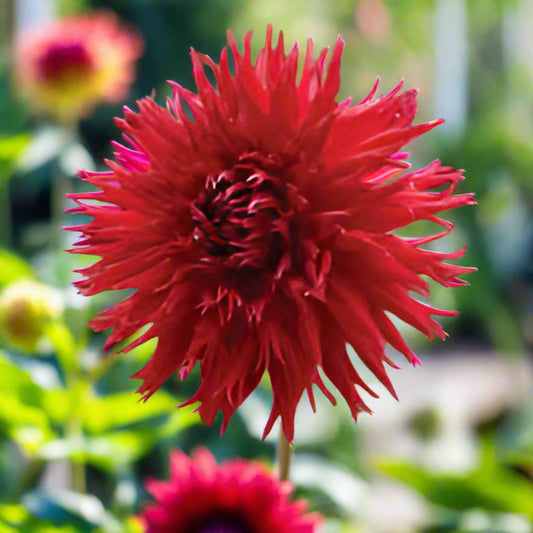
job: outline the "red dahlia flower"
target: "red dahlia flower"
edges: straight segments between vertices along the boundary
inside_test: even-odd
[[[108,162],[110,172],[80,172],[81,177],[101,190],[72,196],[78,205],[74,210],[94,218],[76,229],[83,233],[75,252],[102,256],[100,262],[79,271],[87,277],[76,284],[83,295],[92,295],[106,290],[137,289],[125,301],[97,315],[90,325],[96,330],[114,328],[106,346],[121,342],[147,324],[151,327],[122,351],[126,351],[156,336],[159,345],[149,362],[134,377],[144,380],[138,391],[147,399],[177,370],[183,379],[200,361],[201,387],[186,404],[200,402],[200,417],[210,425],[219,409],[224,413],[223,430],[234,412],[268,371],[273,391],[273,405],[265,436],[279,415],[286,437],[292,442],[296,405],[305,390],[313,404],[313,383],[335,404],[321,377],[322,371],[347,401],[354,418],[366,407],[356,386],[373,394],[357,374],[346,352],[346,342],[394,396],[395,392],[384,368],[386,342],[402,353],[413,365],[418,362],[385,312],[390,312],[430,337],[446,335],[431,315],[454,315],[412,298],[411,290],[428,297],[428,283],[421,274],[449,287],[467,284],[456,277],[473,269],[443,262],[461,257],[465,250],[444,254],[420,247],[450,232],[453,226],[436,213],[475,202],[471,194],[452,195],[463,174],[436,161],[420,171],[404,174],[406,154],[397,151],[405,144],[439,124],[440,120],[414,125],[417,89],[400,93],[401,84],[386,96],[373,100],[376,88],[360,104],[336,103],[343,40],[337,40],[325,75],[326,48],[313,61],[311,39],[308,45],[301,76],[297,82],[298,46],[285,54],[282,33],[273,49],[269,27],[266,44],[253,64],[250,57],[250,33],[245,38],[244,55],[239,52],[231,32],[228,37],[236,72],[230,70],[227,52],[223,50],[218,65],[207,56],[191,51],[198,95],[171,81],[174,95],[162,109],[150,97],[139,101],[140,113],[125,109],[125,119],[117,119],[131,148],[116,144],[116,162]],[[415,239],[400,238],[391,232],[421,219],[435,222],[445,229],[436,235]],[[217,90],[205,75],[205,66],[215,74]]]
[[[124,98],[134,77],[134,61],[140,56],[143,46],[142,38],[137,33],[120,27],[117,17],[111,11],[97,11],[91,14],[67,18],[30,30],[19,37],[15,49],[14,63],[16,84],[21,93],[29,99],[32,106],[38,111],[44,112],[61,121],[78,118],[89,113],[95,104],[101,101],[118,102]]]
[[[201,449],[190,460],[184,453],[177,451],[171,456],[170,471],[171,478],[169,482],[147,481],[147,488],[156,500],[155,504],[146,508],[140,517],[147,533],[313,533],[321,521],[317,514],[304,514],[306,507],[303,501],[289,502],[292,489],[290,483],[277,481],[260,463],[234,459],[219,467],[207,449]]]

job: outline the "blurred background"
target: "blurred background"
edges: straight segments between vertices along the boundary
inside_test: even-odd
[[[418,123],[442,116],[447,122],[410,146],[415,169],[438,157],[447,165],[467,170],[459,192],[475,192],[479,206],[460,209],[449,215],[457,229],[438,246],[447,251],[469,246],[463,262],[480,270],[468,276],[469,287],[450,290],[434,287],[434,306],[459,310],[459,316],[442,321],[451,338],[430,344],[406,325],[402,331],[424,364],[415,370],[391,354],[404,370],[390,372],[401,402],[394,402],[362,367],[361,372],[383,397],[369,401],[374,413],[353,424],[346,406],[319,402],[316,415],[303,400],[297,415],[295,455],[291,476],[299,495],[326,516],[325,532],[529,532],[533,530],[533,176],[533,0],[335,0],[201,0],[0,0],[0,309],[4,323],[0,339],[0,532],[83,531],[138,531],[133,517],[146,497],[143,478],[167,476],[168,452],[176,446],[187,451],[203,443],[220,459],[238,456],[274,463],[276,439],[260,441],[270,404],[269,390],[258,390],[235,415],[222,439],[218,418],[212,428],[204,427],[192,411],[172,409],[195,390],[199,377],[182,384],[173,378],[147,404],[136,404],[136,383],[128,379],[150,355],[154,344],[145,345],[126,355],[102,354],[103,337],[88,331],[87,319],[113,302],[113,294],[84,300],[70,286],[74,270],[84,259],[61,252],[73,238],[58,229],[77,222],[63,218],[64,192],[83,188],[74,175],[78,169],[104,169],[103,159],[112,155],[110,141],[120,136],[112,118],[154,90],[159,104],[170,94],[165,80],[174,80],[193,91],[189,47],[218,58],[230,27],[240,43],[247,30],[253,30],[255,51],[261,47],[268,22],[284,32],[287,44],[313,37],[316,50],[333,43],[340,33],[345,41],[340,99],[362,100],[380,75],[380,95],[389,91],[403,78],[407,87],[420,87]],[[28,98],[15,80],[14,44],[19,36],[53,19],[99,8],[114,10],[124,26],[141,35],[145,43],[130,90],[120,101],[100,103],[71,120],[59,119],[41,109],[34,113],[39,92]],[[9,312],[23,336],[9,331]]]

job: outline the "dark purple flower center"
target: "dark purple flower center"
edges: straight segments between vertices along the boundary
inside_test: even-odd
[[[215,516],[202,521],[193,527],[189,529],[190,533],[253,533],[246,523],[238,517],[230,515],[220,514],[222,515]]]
[[[204,189],[191,208],[192,218],[194,222],[193,238],[199,247],[204,261],[221,263],[230,268],[260,269],[274,271],[288,245],[290,234],[289,218],[291,213],[282,181],[271,173],[271,169],[264,170],[254,165],[254,161],[244,160],[231,169],[208,177]]]
[[[82,73],[88,71],[92,66],[92,60],[86,48],[80,43],[55,43],[48,47],[44,54],[39,58],[38,62],[39,74],[45,80],[51,82],[56,82],[71,76],[75,73]]]

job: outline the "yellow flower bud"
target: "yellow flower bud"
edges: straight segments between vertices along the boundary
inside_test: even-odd
[[[62,302],[59,292],[55,289],[42,283],[30,280],[22,280],[6,287],[0,295],[0,335],[6,343],[22,351],[33,353],[37,351],[38,343],[45,331],[47,324],[58,318],[62,311]]]

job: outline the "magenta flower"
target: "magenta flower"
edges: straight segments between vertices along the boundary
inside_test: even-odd
[[[303,501],[293,502],[289,500],[292,490],[291,483],[278,481],[260,463],[234,460],[218,466],[208,450],[202,448],[190,459],[182,452],[176,450],[171,457],[171,479],[167,482],[149,480],[146,485],[156,502],[143,511],[141,518],[146,533],[313,533],[322,520],[318,515],[305,513],[306,505]]]

